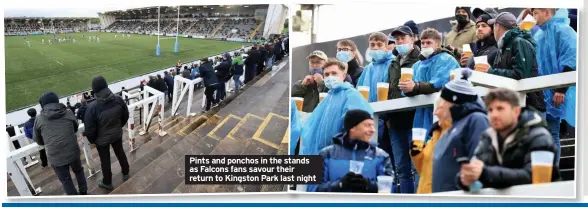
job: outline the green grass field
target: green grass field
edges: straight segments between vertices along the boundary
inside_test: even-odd
[[[26,44],[23,36],[5,36],[5,65],[7,112],[33,104],[37,104],[39,98],[44,92],[53,91],[61,97],[91,88],[91,81],[95,76],[102,75],[110,82],[122,80],[142,74],[174,65],[178,60],[189,61],[235,49],[240,48],[244,43],[184,38],[180,38],[180,53],[173,53],[175,38],[170,37],[160,40],[161,56],[155,56],[155,47],[157,43],[157,36],[141,35],[132,34],[130,39],[119,37],[115,39],[113,33],[75,33],[71,34],[60,34],[75,37],[76,43],[68,42],[49,45],[48,40],[52,35],[40,35],[27,37],[31,43],[30,49]],[[88,42],[88,35],[95,35],[100,34],[100,43]],[[44,36],[45,44],[40,43]]]

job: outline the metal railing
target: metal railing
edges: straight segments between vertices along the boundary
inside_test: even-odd
[[[191,106],[193,101],[194,87],[197,84],[203,82],[202,78],[197,78],[193,80],[187,79],[178,75],[174,76],[174,83],[172,103],[172,117],[176,115],[178,111],[185,94],[188,93],[186,116],[187,118],[191,114],[190,109],[191,111]]]

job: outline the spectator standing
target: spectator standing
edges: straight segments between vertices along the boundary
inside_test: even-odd
[[[460,60],[460,65],[467,68],[474,69],[475,64],[473,57],[483,56],[487,56],[487,60],[491,65],[494,61],[498,52],[497,42],[494,36],[494,26],[488,24],[488,21],[496,17],[498,12],[491,8],[487,8],[483,10],[479,8],[475,8],[473,13],[476,23],[476,29],[477,33],[476,35],[477,41],[469,44],[474,56],[467,58],[469,57],[462,56]]]
[[[322,149],[319,153],[323,158],[324,162],[324,174],[322,184],[318,185],[317,191],[322,192],[345,192],[374,193],[378,192],[377,176],[393,176],[392,166],[389,155],[383,150],[377,147],[376,143],[370,143],[371,136],[375,133],[375,123],[369,112],[357,109],[358,110],[349,110],[345,115],[343,132],[333,137],[333,144]],[[363,163],[363,167],[360,173],[351,172],[349,168],[352,162],[358,162]]]
[[[243,83],[240,79],[244,72],[243,64],[244,64],[243,58],[243,54],[239,52],[236,52],[235,57],[232,62],[232,64],[234,68],[234,73],[233,77],[235,84],[235,92],[236,94],[240,92],[238,91],[243,88]]]
[[[101,76],[93,78],[92,85],[92,89],[96,94],[96,101],[92,102],[88,108],[85,117],[85,133],[90,143],[95,144],[100,158],[103,178],[96,181],[100,187],[110,190],[113,190],[110,154],[110,148],[111,146],[119,162],[123,176],[123,181],[129,180],[129,165],[123,147],[122,135],[123,131],[122,129],[129,119],[129,111],[127,105],[121,97],[117,96],[109,89],[106,80]]]
[[[245,60],[245,84],[249,83],[256,76],[257,64],[261,58],[261,55],[257,48],[256,44],[248,51],[247,55],[248,55],[246,59]]]
[[[78,123],[76,118],[73,113],[66,109],[65,105],[59,103],[59,99],[54,92],[49,92],[42,95],[39,101],[42,109],[40,116],[35,120],[34,127],[33,138],[37,144],[44,146],[49,160],[55,173],[62,184],[66,195],[87,195],[87,183],[80,157],[80,148],[79,148],[76,134],[78,130]],[[74,172],[78,185],[79,193],[72,180],[70,173],[70,168]]]
[[[451,119],[452,127],[437,142],[434,147],[432,173],[432,193],[449,191],[453,191],[458,189],[455,182],[455,178],[460,169],[461,164],[457,162],[457,158],[472,158],[481,136],[489,126],[485,110],[476,93],[472,84],[468,79],[471,74],[470,69],[462,69],[463,74],[461,79],[457,78],[445,85],[441,92],[441,96],[442,100],[438,106],[436,112],[437,115],[443,115],[438,119],[443,120]],[[448,115],[451,117],[441,118]],[[424,38],[422,43],[425,44]]]
[[[462,51],[462,46],[476,41],[476,24],[471,20],[470,7],[456,7],[455,12],[456,23],[452,27],[451,31],[446,35],[444,45],[458,61],[460,59]]]
[[[275,56],[275,63],[279,62],[281,61],[283,56],[282,51],[282,42],[280,38],[278,38],[274,44],[273,49],[273,53]]]
[[[200,60],[201,65],[200,66],[200,73],[202,77],[204,83],[205,89],[204,93],[206,98],[206,104],[205,111],[206,111],[210,110],[211,106],[216,108],[217,103],[215,99],[214,98],[214,94],[217,89],[218,84],[218,80],[215,72],[212,65],[212,61],[207,58],[204,58]]]
[[[260,53],[260,58],[258,63],[257,64],[257,73],[258,75],[262,73],[265,67],[265,63],[268,57],[268,52],[265,47],[262,46],[264,45],[258,45],[258,49]]]
[[[37,114],[37,112],[35,108],[31,108],[27,110],[27,114],[31,117],[30,118],[24,125],[24,130],[25,136],[29,139],[35,141],[33,140],[34,130],[34,126]],[[41,163],[43,168],[47,167],[48,165],[46,150],[42,149],[41,151],[40,149],[40,155]]]
[[[268,44],[265,44],[265,49],[267,50],[268,54],[266,62],[266,67],[270,70],[271,70],[273,65],[273,61],[275,57],[272,46],[270,43],[266,43]]]
[[[158,74],[157,77],[157,82],[156,80],[159,90],[160,91],[164,93],[164,94],[168,94],[168,88],[166,83],[163,78],[162,78],[160,74]]]
[[[469,190],[469,186],[475,181],[480,181],[484,187],[501,189],[516,185],[531,184],[533,172],[531,162],[531,152],[536,151],[547,151],[555,154],[557,151],[545,121],[540,113],[528,108],[521,108],[518,93],[504,88],[498,88],[490,91],[484,98],[491,127],[484,132],[477,147],[473,161],[468,164],[462,165],[456,181],[461,190]],[[553,164],[551,181],[556,181],[560,179],[560,174],[557,161],[553,160]]]
[[[328,57],[324,52],[320,51],[313,51],[307,58],[309,62],[309,74],[302,80],[297,81],[292,87],[291,96],[294,97],[300,97],[304,98],[304,101],[302,111],[310,113],[313,112],[319,103],[319,97],[320,93],[327,92],[328,90],[324,83],[323,76],[323,68],[327,61]]]
[[[164,81],[167,86],[168,90],[167,96],[169,100],[168,103],[171,103],[173,99],[174,85],[174,79],[173,77],[169,72],[165,71],[164,74]]]
[[[576,53],[577,33],[569,25],[569,21],[567,9],[559,9],[557,10],[549,8],[536,8],[531,10],[541,29],[535,36],[537,43],[537,49],[536,53],[539,70],[539,74],[543,76],[576,70],[577,51]],[[559,165],[560,151],[560,124],[563,118],[575,127],[575,118],[576,102],[575,98],[576,90],[576,86],[572,86],[553,90],[544,90],[544,99],[547,109],[546,119],[557,149],[556,156]]]
[[[222,58],[222,62],[213,69],[216,71],[217,81],[218,79],[218,85],[216,97],[217,103],[219,103],[226,98],[226,82],[228,81],[228,77],[230,74],[231,64],[229,58],[230,60],[230,56],[227,52],[227,54],[224,54]]]
[[[357,46],[353,41],[349,40],[342,40],[337,43],[337,52],[336,56],[338,60],[348,65],[347,73],[350,77],[352,81],[351,84],[355,87],[357,84],[359,77],[362,75],[363,69],[362,65],[363,61],[361,53],[357,50]]]
[[[83,98],[81,100],[81,105],[77,112],[77,116],[76,114],[77,119],[81,121],[82,123],[84,122],[85,114],[87,110],[88,107],[87,100]]]

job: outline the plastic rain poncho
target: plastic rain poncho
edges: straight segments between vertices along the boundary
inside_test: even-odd
[[[368,65],[364,69],[359,79],[358,78],[357,86],[367,86],[370,88],[369,95],[369,102],[378,102],[377,95],[377,82],[384,82],[389,83],[389,67],[395,57],[390,53],[382,60],[378,62],[374,60]]]
[[[290,131],[290,154],[293,155],[295,154],[295,149],[297,145],[299,137],[300,137],[301,129],[300,116],[295,103],[292,99],[291,103],[290,122],[291,122]]]
[[[432,83],[435,88],[440,89],[450,80],[449,73],[452,70],[460,67],[458,63],[453,56],[445,52],[439,52],[441,53],[434,54],[426,60],[416,62],[412,67],[414,71],[413,82],[425,82]],[[425,107],[423,108],[417,108],[415,114],[413,124],[413,128],[422,128],[429,129],[433,122],[433,107]]]
[[[373,111],[368,103],[359,92],[348,82],[344,82],[329,91],[327,96],[319,104],[312,113],[308,119],[303,125],[301,132],[301,142],[300,155],[317,155],[320,150],[332,144],[333,144],[333,137],[342,132],[344,116],[348,110],[357,109],[365,110],[366,111],[373,115]]]
[[[540,75],[549,75],[563,72],[565,65],[576,71],[576,63],[577,55],[576,51],[577,33],[569,26],[568,9],[558,9],[555,15],[548,22],[541,26],[539,31],[534,36],[537,43],[537,59]],[[547,113],[555,117],[559,117],[566,120],[570,125],[575,126],[575,86],[571,86],[566,92],[564,104],[557,107],[553,104],[554,90],[544,90],[544,97],[547,108]]]

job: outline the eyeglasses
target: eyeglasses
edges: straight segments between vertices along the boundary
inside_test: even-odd
[[[337,52],[344,51],[352,51],[352,49],[346,48],[337,48]]]

